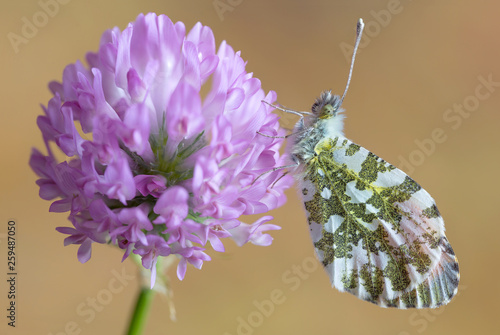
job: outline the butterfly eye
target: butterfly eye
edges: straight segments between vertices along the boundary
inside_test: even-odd
[[[335,108],[330,104],[328,104],[323,107],[322,112],[320,118],[328,118],[334,116],[335,112]]]

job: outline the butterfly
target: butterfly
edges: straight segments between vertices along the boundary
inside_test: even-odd
[[[410,308],[434,308],[448,303],[457,292],[459,280],[459,265],[453,250],[445,235],[444,221],[432,197],[416,182],[402,171],[343,136],[343,117],[341,106],[350,82],[355,57],[364,25],[360,18],[357,27],[357,35],[347,85],[342,99],[326,90],[314,103],[310,112],[296,112],[273,105],[273,107],[301,116],[289,138],[288,152],[292,164],[285,167],[297,178],[316,254],[330,277],[332,285],[339,290],[351,293],[359,298],[383,307]]]

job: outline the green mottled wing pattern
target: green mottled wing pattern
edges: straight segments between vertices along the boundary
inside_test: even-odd
[[[342,137],[322,139],[315,147],[315,156],[306,162],[299,181],[313,241],[318,256],[330,277],[333,286],[342,291],[347,291],[363,299],[384,307],[411,308],[435,307],[448,303],[457,291],[459,279],[458,261],[445,235],[444,224],[433,199],[421,186],[403,172],[365,149]]]

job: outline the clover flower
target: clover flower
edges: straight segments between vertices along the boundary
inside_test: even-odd
[[[208,242],[215,251],[224,252],[223,239],[230,237],[240,246],[248,242],[267,247],[273,239],[263,232],[280,228],[267,222],[273,217],[265,216],[250,225],[238,220],[241,215],[264,213],[281,205],[286,201],[283,190],[290,186],[292,180],[278,171],[261,174],[285,163],[279,152],[283,139],[261,136],[257,132],[278,136],[283,134],[272,108],[261,101],[273,102],[277,99],[274,92],[264,93],[260,81],[245,71],[245,61],[224,41],[216,51],[214,36],[210,28],[198,22],[187,35],[183,22],[172,23],[166,15],[149,14],[139,16],[122,31],[117,28],[104,32],[97,52],[86,54],[87,67],[78,61],[64,68],[62,83],[53,82],[48,85],[54,95],[37,121],[46,146],[47,156],[34,148],[29,163],[39,178],[40,198],[53,201],[50,207],[51,212],[69,212],[69,220],[73,227],[58,227],[58,232],[68,235],[63,244],[78,244],[78,260],[83,263],[90,260],[92,243],[111,243],[124,250],[124,259],[132,253],[141,257],[143,266],[152,271],[151,286],[155,283],[157,258],[176,254],[180,259],[176,275],[183,280],[188,262],[199,269],[210,257],[205,252]],[[59,148],[66,157],[61,162],[55,157],[54,148]]]

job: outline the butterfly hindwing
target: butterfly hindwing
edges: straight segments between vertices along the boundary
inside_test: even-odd
[[[317,144],[314,150],[316,155],[305,164],[305,169],[299,180],[312,238],[318,256],[329,275],[333,286],[342,291],[347,291],[363,299],[384,307],[414,308],[436,307],[446,303],[456,294],[459,280],[458,265],[453,251],[445,236],[443,221],[432,197],[412,179],[403,172],[362,147],[341,136],[333,138],[325,138]]]

